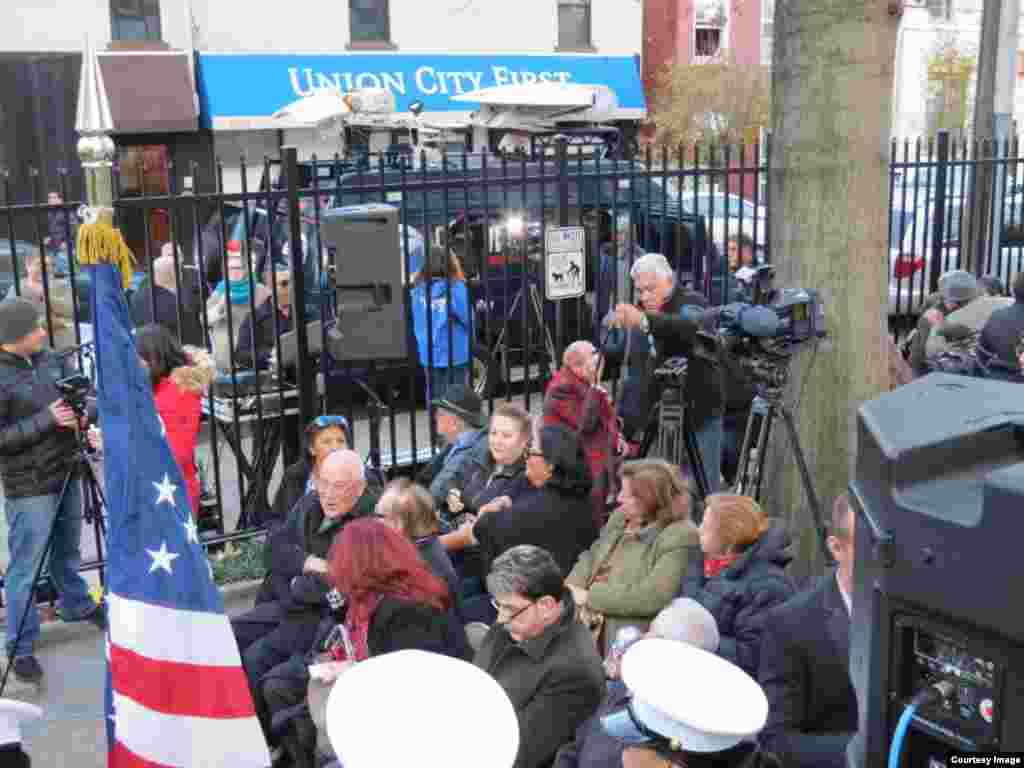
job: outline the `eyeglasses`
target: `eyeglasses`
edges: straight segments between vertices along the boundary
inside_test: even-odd
[[[306,433],[326,428],[330,426],[336,426],[340,427],[347,432],[349,428],[349,424],[347,420],[344,416],[336,415],[321,415],[312,421],[306,428]]]
[[[521,608],[517,610],[515,610],[499,603],[496,599],[493,598],[489,601],[497,612],[500,621],[501,614],[510,614],[502,623],[511,623],[528,609],[536,604],[536,601],[531,601]]]

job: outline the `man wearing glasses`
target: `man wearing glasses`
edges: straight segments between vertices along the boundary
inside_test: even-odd
[[[589,630],[576,620],[574,603],[564,586],[564,578],[552,555],[542,548],[530,545],[520,545],[507,550],[493,561],[486,583],[499,618],[484,638],[474,660],[475,664],[491,674],[504,689],[516,711],[520,728],[520,746],[514,768],[536,768],[549,764],[558,748],[572,739],[576,727],[595,711],[605,692],[604,671]]]
[[[249,682],[257,712],[269,738],[271,711],[263,695],[262,681],[267,678],[292,680],[294,691],[301,697],[306,688],[306,666],[302,657],[313,645],[319,623],[337,605],[337,596],[327,583],[327,558],[333,539],[350,521],[373,514],[377,496],[367,488],[362,459],[354,451],[343,449],[330,453],[323,461],[314,483],[315,493],[306,494],[298,503],[295,512],[301,525],[290,525],[277,530],[271,549],[271,564],[279,622],[270,632],[240,649],[243,665]],[[236,639],[242,640],[241,634],[236,628]]]

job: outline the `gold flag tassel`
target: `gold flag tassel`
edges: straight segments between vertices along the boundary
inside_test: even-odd
[[[79,228],[77,239],[77,255],[80,266],[107,263],[113,264],[119,268],[124,289],[129,288],[135,265],[135,258],[126,244],[120,231],[112,226],[112,209],[92,209],[84,212],[85,221]]]

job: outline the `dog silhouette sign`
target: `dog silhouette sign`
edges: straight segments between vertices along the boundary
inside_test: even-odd
[[[570,226],[549,228],[546,232],[545,265],[545,294],[547,300],[556,301],[584,296],[586,282],[585,271],[585,236],[583,227]]]

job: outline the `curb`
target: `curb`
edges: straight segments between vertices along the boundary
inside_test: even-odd
[[[98,632],[97,628],[87,621],[66,622],[58,620],[42,622],[38,647],[46,647],[61,644],[90,632]],[[257,593],[263,580],[250,580],[239,582],[230,583],[219,588],[225,605],[225,609],[230,615],[232,604],[244,601]]]

